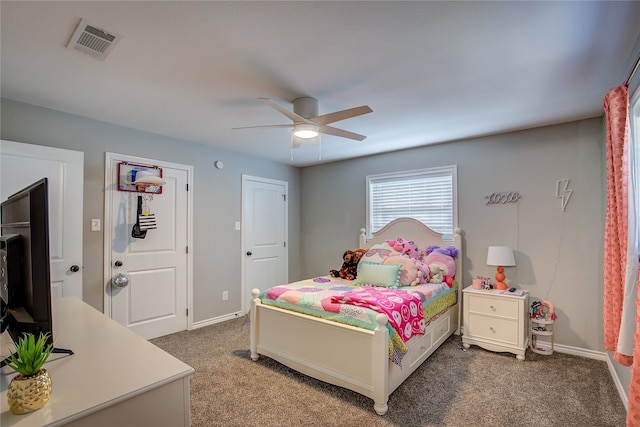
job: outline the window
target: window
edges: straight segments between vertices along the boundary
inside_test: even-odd
[[[456,191],[457,169],[454,165],[449,166],[402,172],[367,176],[367,229],[369,233],[378,231],[391,221],[401,217],[409,217],[420,221],[432,229],[452,238],[453,231],[457,223],[457,200]]]

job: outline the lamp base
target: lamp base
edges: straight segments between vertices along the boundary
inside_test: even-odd
[[[496,281],[493,285],[493,289],[500,290],[504,290],[508,289],[508,285],[504,282],[505,276],[503,273],[505,269],[501,266],[497,266],[497,272],[495,276]]]
[[[508,285],[504,282],[500,281],[496,282],[494,282],[493,287],[493,289],[498,290],[504,290],[508,289]]]

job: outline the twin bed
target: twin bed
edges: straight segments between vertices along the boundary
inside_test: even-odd
[[[328,276],[314,278],[261,291],[254,288],[250,319],[250,351],[252,360],[256,360],[263,354],[295,370],[319,380],[349,389],[368,397],[374,401],[374,410],[381,416],[387,412],[389,395],[398,387],[452,334],[460,334],[462,262],[462,238],[460,229],[455,230],[452,240],[443,241],[443,236],[413,219],[401,218],[392,222],[368,239],[363,228],[360,233],[360,248],[375,248],[399,237],[412,241],[422,250],[433,245],[441,247],[454,246],[460,253],[455,262],[455,281],[447,283],[432,283],[400,287],[401,292],[422,300],[424,318],[419,322],[424,333],[409,333],[401,340],[398,332],[390,326],[389,315],[360,304],[344,305],[345,295],[366,291],[355,286],[353,281]],[[321,306],[327,310],[320,313],[313,309]],[[347,321],[338,312],[350,314]],[[301,307],[294,306],[293,302],[302,302]]]

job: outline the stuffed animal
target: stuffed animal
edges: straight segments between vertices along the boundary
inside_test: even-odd
[[[436,245],[427,247],[421,260],[428,265],[431,270],[435,263],[442,271],[443,276],[455,277],[456,267],[455,260],[459,253],[458,249],[454,246],[450,246],[446,248],[441,248]]]
[[[333,277],[339,277],[348,280],[354,280],[357,275],[357,267],[358,263],[362,257],[367,251],[363,249],[359,249],[355,251],[348,250],[344,252],[343,257],[343,262],[342,266],[340,270],[330,270],[330,275]]]
[[[384,259],[381,264],[389,265],[390,264],[399,264],[402,266],[399,281],[400,286],[414,286],[419,284],[419,275],[416,260],[400,254],[392,254]]]
[[[419,253],[417,245],[412,241],[406,241],[404,238],[400,237],[394,240],[386,240],[386,242],[391,248],[400,253],[414,259],[419,259]]]
[[[443,281],[443,271],[438,264],[432,264],[430,267],[430,274],[429,283],[442,283]]]
[[[418,268],[418,272],[419,284],[424,284],[429,282],[430,278],[430,270],[429,265],[423,262],[422,259],[419,259],[415,261]]]

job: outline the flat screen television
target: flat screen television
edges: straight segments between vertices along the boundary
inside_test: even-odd
[[[23,333],[49,333],[52,341],[53,331],[51,309],[51,298],[48,209],[48,180],[44,178],[12,195],[0,205],[0,246],[2,250],[2,288],[1,292],[2,302],[2,327],[7,329],[13,340],[17,340]]]
[[[43,178],[10,196],[0,204],[0,278],[1,328],[3,333],[7,330],[14,342],[27,332],[37,335],[49,333],[49,344],[54,342],[52,314],[49,243],[48,186],[48,178]],[[69,350],[60,349],[56,351],[72,354]]]

